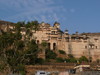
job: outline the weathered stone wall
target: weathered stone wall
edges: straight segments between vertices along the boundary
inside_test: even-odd
[[[50,43],[50,49],[53,50],[55,49],[54,46],[54,42],[56,46],[56,51],[57,50],[63,50],[68,54],[72,54],[77,58],[81,57],[82,56],[86,56],[87,58],[92,57],[92,60],[95,61],[98,59],[100,59],[100,34],[95,34],[97,35],[93,34],[89,35],[91,34],[80,35],[82,34],[69,35],[64,33],[59,32],[59,29],[56,28],[51,26],[52,27],[46,28],[45,26],[45,22],[43,27],[45,28],[41,28],[43,29],[35,32],[37,33],[34,33],[34,35],[39,42],[40,43],[43,41],[48,41],[46,42]],[[85,35],[85,39],[84,37]]]
[[[60,63],[56,64],[50,64],[40,65],[36,65],[32,66],[34,65],[26,66],[27,74],[28,75],[34,74],[36,71],[40,71],[40,70],[44,71],[55,72],[60,71],[58,72],[65,71],[66,71],[75,67],[73,66],[76,64],[72,63],[67,64],[65,63],[61,63],[63,64]]]
[[[71,75],[100,75],[100,71],[84,71],[79,73],[73,74],[68,74]]]

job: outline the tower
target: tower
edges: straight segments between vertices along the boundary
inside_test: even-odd
[[[55,22],[53,27],[54,27],[58,29],[60,28],[60,23],[56,22]]]
[[[66,34],[68,34],[68,30],[66,28],[65,33]]]
[[[69,34],[68,39],[69,37],[68,44],[68,54],[72,54],[72,45],[71,40],[71,36]]]

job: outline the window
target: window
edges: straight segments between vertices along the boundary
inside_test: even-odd
[[[37,40],[37,44],[39,44],[39,40]]]
[[[95,47],[95,45],[91,43],[89,45],[89,49],[94,49]]]
[[[56,48],[56,43],[53,43],[53,50],[57,49]]]
[[[96,42],[98,42],[98,39],[96,38],[93,40]]]
[[[50,51],[50,48],[51,44],[49,42],[48,44],[48,48]]]
[[[97,50],[97,48],[99,47],[95,46]]]
[[[85,49],[87,49],[87,46],[85,46]]]
[[[94,46],[93,45],[89,45],[89,49],[94,49]]]
[[[55,34],[55,31],[52,31],[52,34]]]

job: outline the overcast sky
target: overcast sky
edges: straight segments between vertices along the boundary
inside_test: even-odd
[[[57,21],[61,24],[61,28],[64,32],[65,29],[68,29],[70,33],[75,33],[77,31],[81,33],[84,32],[100,32],[100,0],[0,0],[0,19],[3,20],[14,22],[23,21],[27,21],[38,20],[39,22],[43,22],[43,21],[48,23],[52,25],[53,25],[54,22]]]

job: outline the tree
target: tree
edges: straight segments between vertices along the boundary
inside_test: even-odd
[[[28,21],[26,25],[24,26],[27,28],[31,28],[31,22]]]
[[[97,59],[96,62],[99,63],[100,63],[100,59]]]
[[[46,61],[45,60],[41,58],[37,58],[36,60],[36,64],[42,64]]]
[[[20,40],[21,41],[16,41],[16,44],[17,48],[16,46],[17,50],[23,50],[24,46],[25,48],[24,41]]]
[[[82,62],[88,62],[88,60],[85,56],[81,56],[79,59],[80,64]]]
[[[31,22],[33,25],[33,30],[37,31],[39,29],[39,25],[38,21],[33,21]]]
[[[35,31],[39,29],[39,25],[38,21],[32,21],[30,22],[26,22],[28,23],[24,26],[27,28],[29,28],[35,30]]]
[[[46,50],[48,45],[46,41],[43,41],[41,44],[41,46],[42,50]]]
[[[23,22],[17,22],[15,25],[15,30],[16,32],[20,32],[21,31],[21,27],[24,27],[25,25],[25,21],[21,21]]]
[[[70,59],[68,58],[64,60],[69,63],[70,61]]]
[[[0,60],[0,62],[3,62],[3,64],[2,65],[4,64],[5,66],[4,67],[5,67],[5,69],[3,68],[3,66],[1,66],[1,69],[4,69],[4,70],[6,69],[7,70],[9,68],[9,71],[11,71],[11,72],[15,72],[17,69],[16,67],[18,66],[18,64],[21,64],[22,63],[21,61],[22,61],[22,58],[24,54],[23,54],[24,52],[23,52],[24,48],[23,48],[24,47],[24,42],[21,40],[21,37],[19,36],[21,34],[19,33],[19,35],[16,34],[16,33],[10,33],[10,32],[8,33],[8,32],[6,32],[4,33],[0,36],[0,39],[1,41],[0,41],[0,52],[1,54],[0,57],[4,58],[2,59],[2,60]],[[4,61],[3,59],[5,59]],[[6,67],[7,67],[7,68]]]
[[[57,56],[57,54],[51,50],[46,50],[46,59],[55,59]]]
[[[27,29],[25,26],[26,25],[25,22],[19,22],[15,24],[15,26],[14,33],[10,32],[3,32],[1,36],[0,34],[0,71],[3,70],[8,70],[9,68],[9,72],[16,72],[14,73],[19,72],[21,71],[24,75],[25,71],[25,65],[33,65],[37,63],[35,62],[40,63],[44,62],[43,61],[42,59],[38,59],[37,56],[37,54],[39,50],[38,46],[35,41],[36,40],[30,40],[30,38],[29,39],[25,39],[23,42],[22,37],[21,30],[22,28],[20,27],[25,27],[28,33],[24,36],[26,36],[30,37],[31,29],[30,31],[31,28],[35,28],[36,25],[36,29],[34,30],[37,30],[38,26],[39,23],[36,21],[28,23],[28,25],[29,23],[31,27]]]
[[[37,57],[38,52],[39,50],[38,51],[38,46],[35,41],[36,40],[31,40],[28,45],[27,48],[28,46],[26,54],[25,59],[27,59],[27,60],[26,64],[29,65],[35,64],[36,62],[35,61]]]
[[[71,63],[76,63],[77,61],[77,60],[72,54],[68,54],[68,58]]]
[[[75,58],[70,58],[70,62],[72,63],[76,63],[77,61],[77,59]]]

